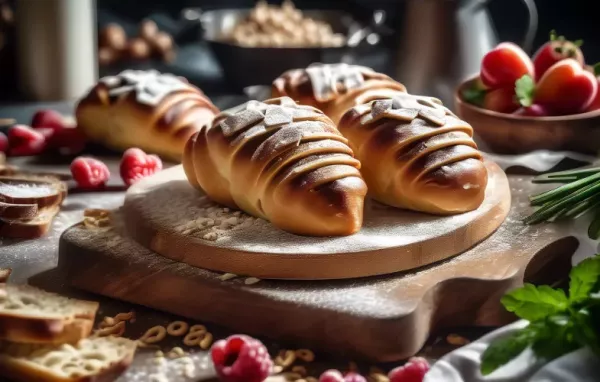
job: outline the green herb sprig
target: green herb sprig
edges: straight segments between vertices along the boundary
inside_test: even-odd
[[[528,326],[519,330],[506,337],[492,343],[483,354],[480,368],[482,375],[487,375],[516,357],[530,347],[537,358],[549,361],[583,347],[588,347],[600,357],[600,254],[581,262],[571,270],[568,294],[560,289],[554,289],[548,286],[535,286],[527,283],[521,288],[511,291],[502,298],[501,302],[507,310],[530,322]]]
[[[558,172],[546,174],[533,179],[533,183],[563,183],[563,185],[556,188],[530,197],[530,205],[539,207],[534,213],[524,219],[524,224],[536,224],[546,221],[553,222],[558,220],[575,219],[592,212],[594,216],[588,230],[588,236],[595,240],[600,239],[600,167],[593,167],[584,169]]]

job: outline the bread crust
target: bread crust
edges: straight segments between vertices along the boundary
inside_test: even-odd
[[[217,116],[213,124],[203,128],[187,142],[184,157],[184,169],[191,184],[202,189],[214,201],[268,220],[281,229],[297,234],[313,236],[330,236],[349,235],[358,231],[362,224],[362,213],[366,187],[359,172],[360,166],[346,140],[328,117],[314,107],[298,105],[288,97],[269,100],[264,103],[253,101]]]
[[[118,150],[125,150],[132,147],[137,147],[171,160],[181,161],[184,146],[189,137],[206,124],[210,123],[219,110],[202,91],[178,77],[153,71],[139,71],[127,70],[116,76],[102,78],[77,105],[75,114],[79,127],[89,139]]]
[[[340,122],[339,129],[348,139],[362,165],[362,172],[373,198],[387,205],[435,214],[454,214],[474,210],[483,202],[487,181],[487,171],[483,163],[483,157],[472,138],[473,130],[469,124],[461,120],[434,98],[399,93],[392,98],[375,101],[349,109]]]
[[[321,110],[337,125],[345,112],[352,107],[377,99],[387,98],[398,92],[406,92],[406,87],[384,74],[376,72],[369,68],[361,66],[344,64],[314,64],[304,69],[295,69],[285,72],[272,83],[272,97],[281,97],[286,96],[291,98],[300,104],[309,105]]]

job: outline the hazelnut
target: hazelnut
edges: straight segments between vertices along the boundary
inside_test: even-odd
[[[127,52],[128,56],[132,59],[139,60],[143,60],[149,58],[151,53],[151,48],[149,44],[143,39],[138,37],[130,39],[127,45]]]
[[[127,38],[126,34],[124,30],[119,24],[111,23],[104,27],[100,32],[100,40],[99,42],[101,47],[107,47],[111,48],[115,50],[122,50],[126,47],[127,43]]]
[[[159,57],[166,61],[171,61],[174,57],[174,45],[172,37],[168,34],[164,32],[158,32],[152,41],[152,47]]]
[[[98,59],[99,65],[104,66],[110,65],[117,61],[118,60],[120,55],[119,52],[109,47],[100,47],[98,51]]]
[[[153,41],[159,32],[158,28],[155,22],[151,20],[144,20],[140,25],[138,35],[145,40],[149,42]]]

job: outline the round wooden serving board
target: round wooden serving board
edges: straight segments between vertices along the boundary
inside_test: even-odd
[[[436,216],[400,210],[368,200],[365,206],[363,228],[356,234],[345,237],[321,238],[298,236],[279,230],[268,222],[214,206],[206,196],[189,185],[181,166],[174,167],[142,181],[129,189],[124,204],[125,222],[128,235],[145,247],[171,259],[209,270],[274,279],[301,279],[305,280],[353,278],[394,273],[424,266],[460,254],[480,242],[491,234],[502,224],[510,208],[510,189],[504,172],[495,164],[488,161],[486,165],[489,177],[485,200],[478,210],[454,216]],[[197,223],[208,219],[211,212],[221,211],[220,222],[232,218],[246,220],[248,224],[233,226],[222,224],[217,228],[208,228]]]

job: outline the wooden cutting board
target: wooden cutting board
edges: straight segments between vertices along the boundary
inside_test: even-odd
[[[137,184],[128,190],[124,206],[126,227],[129,236],[144,246],[166,257],[205,269],[273,279],[342,279],[387,274],[416,268],[449,258],[470,248],[491,234],[504,220],[510,207],[510,192],[506,175],[498,166],[491,162],[486,162],[489,176],[485,201],[476,211],[452,216],[436,216],[405,211],[367,200],[365,205],[363,226],[358,233],[347,237],[321,238],[294,235],[278,229],[267,221],[214,205],[204,194],[190,186],[181,166],[164,171]]]
[[[570,269],[570,259],[578,244],[564,225],[522,226],[521,219],[531,212],[527,199],[535,187],[530,181],[531,177],[510,177],[512,207],[504,223],[489,238],[458,256],[412,271],[355,279],[310,281],[263,280],[248,286],[244,277],[223,281],[220,273],[201,269],[160,255],[123,236],[124,225],[122,212],[115,212],[112,227],[92,229],[77,225],[67,230],[60,240],[59,265],[65,273],[67,282],[78,288],[205,322],[213,322],[240,332],[267,337],[336,354],[361,357],[381,361],[397,360],[414,354],[420,349],[431,332],[443,327],[469,325],[502,325],[513,319],[499,304],[500,297],[508,290],[520,285],[525,281],[551,284],[566,277]]]

